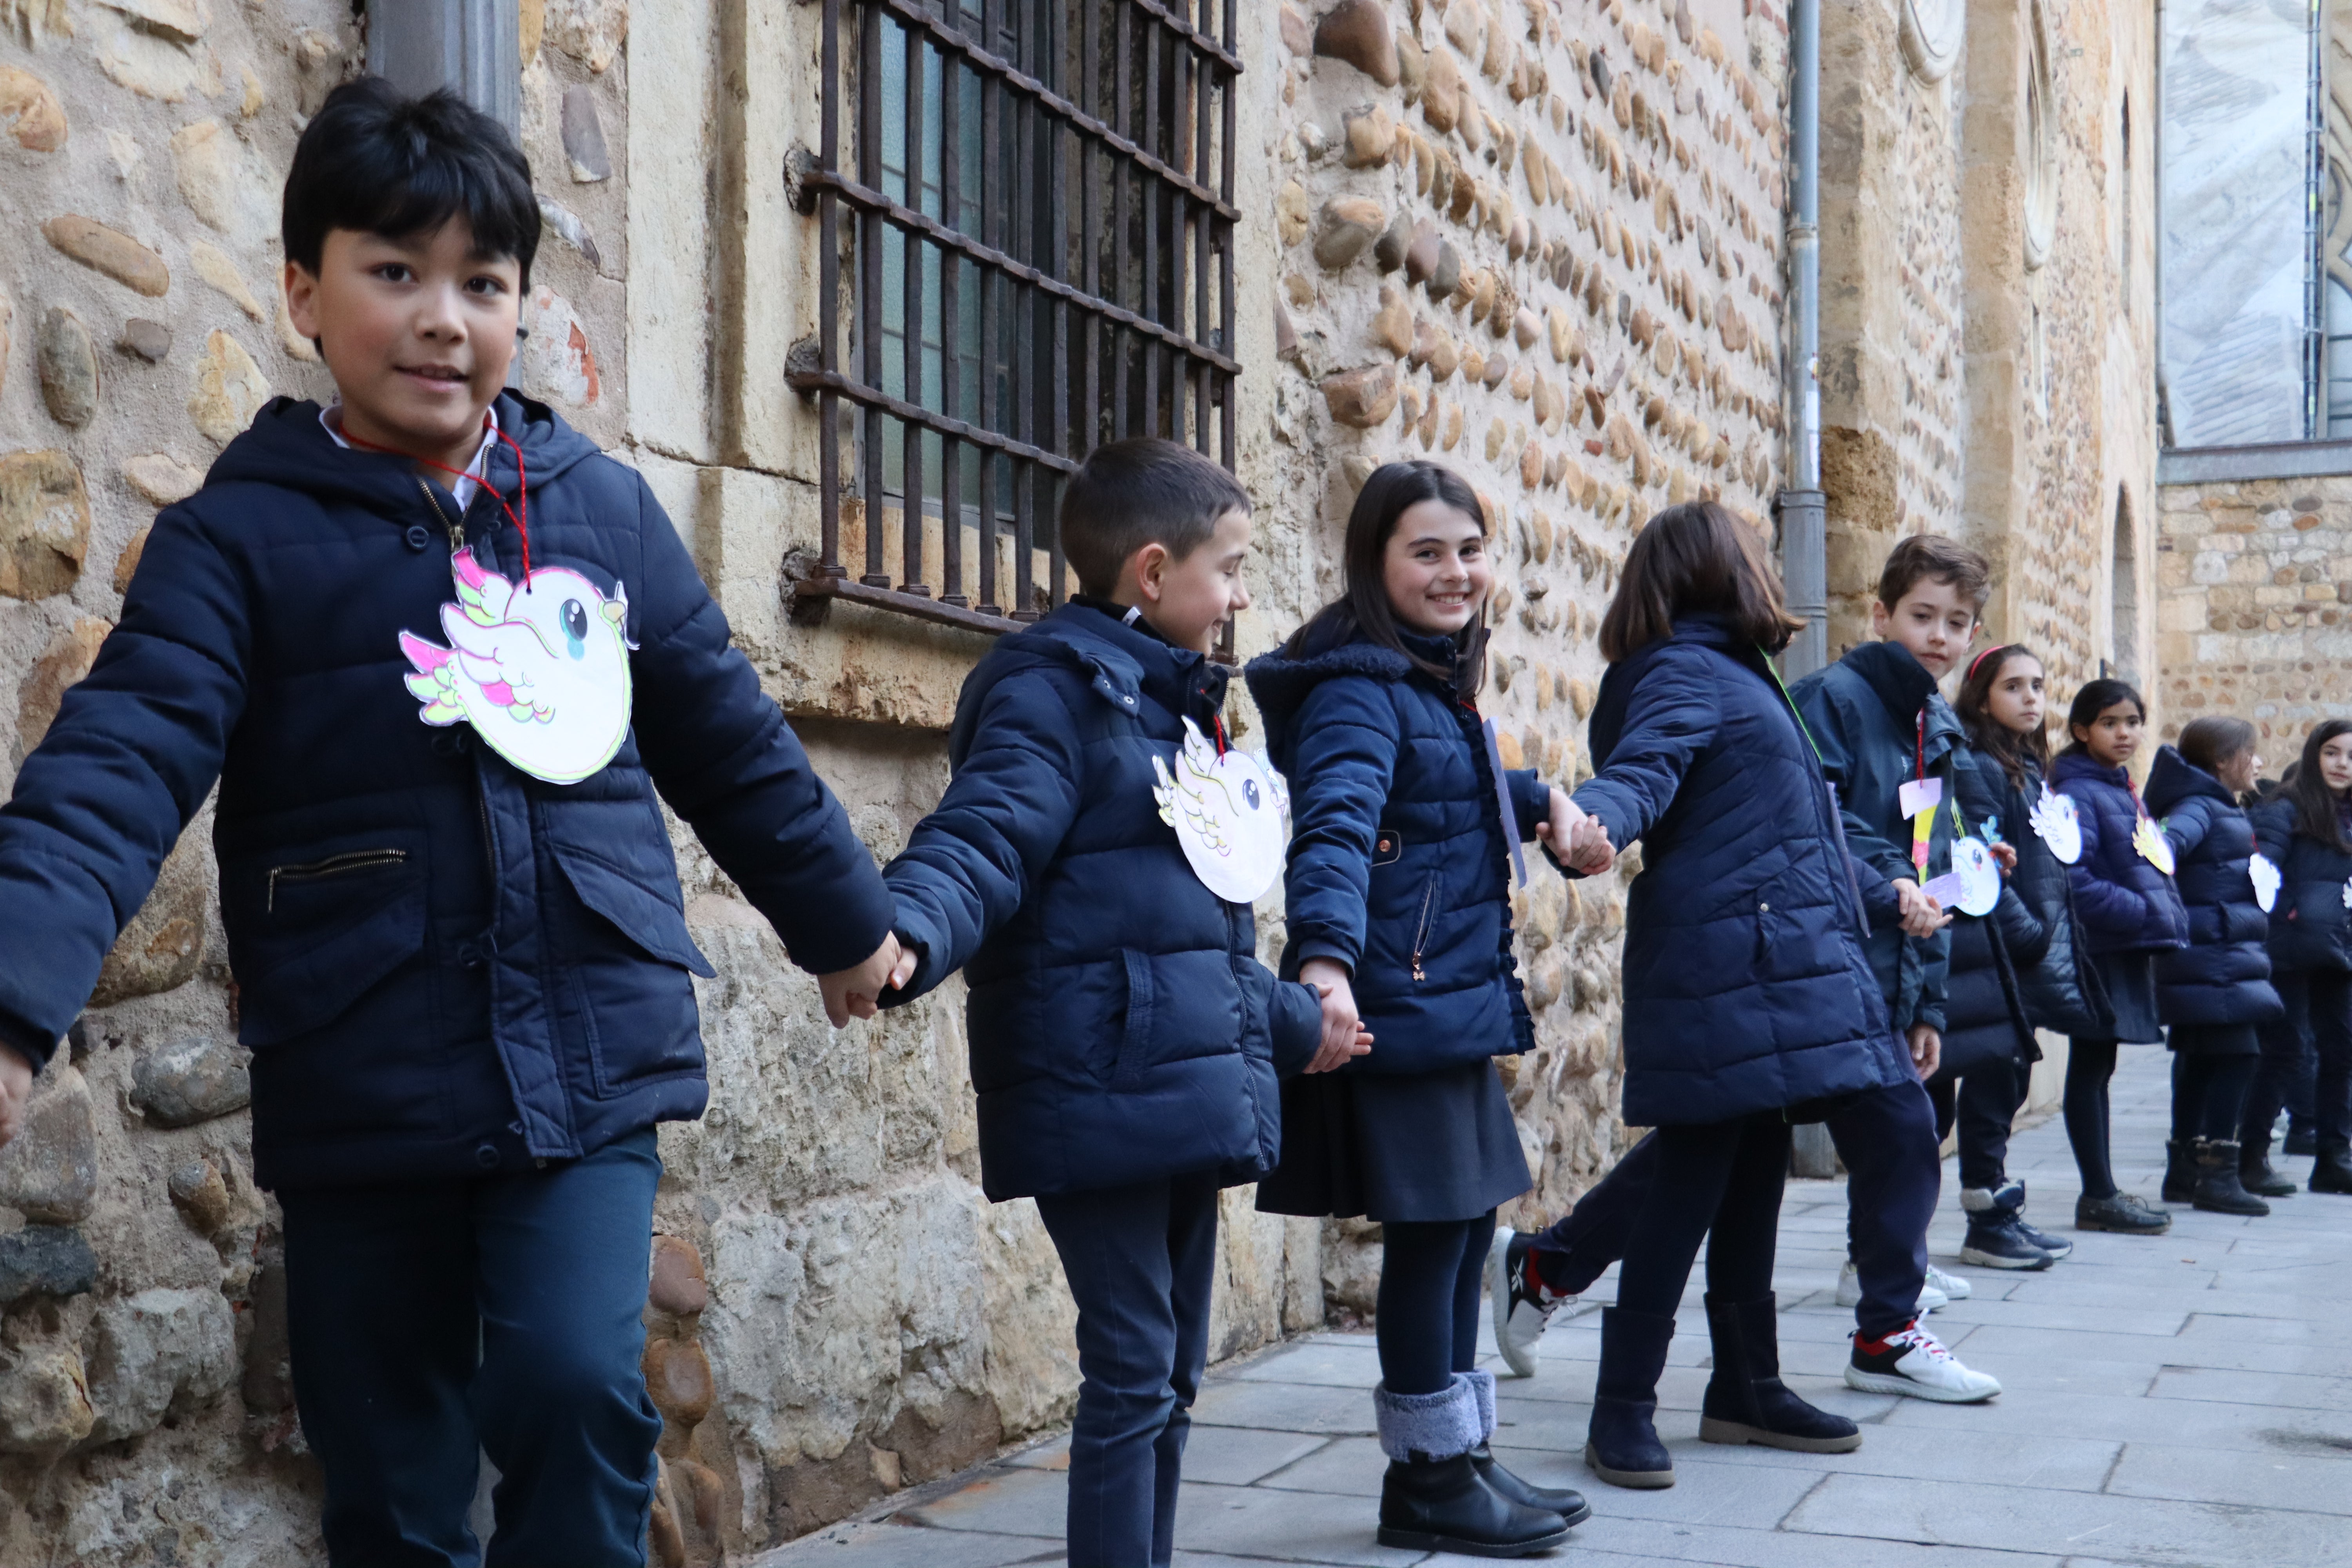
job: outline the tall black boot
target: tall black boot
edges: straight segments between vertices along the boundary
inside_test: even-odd
[[[1675,1327],[1674,1318],[1611,1307],[1602,1310],[1601,1363],[1584,1460],[1603,1480],[1621,1487],[1654,1490],[1675,1485],[1673,1460],[1654,1433],[1655,1389]]]
[[[2243,1188],[2239,1176],[2240,1145],[2234,1141],[2200,1139],[2196,1145],[2197,1180],[2191,1198],[2197,1210],[2250,1216],[2263,1216],[2270,1215],[2270,1205]]]
[[[1500,1464],[1490,1449],[1496,1426],[1496,1380],[1492,1373],[1482,1368],[1460,1374],[1470,1382],[1477,1403],[1483,1436],[1470,1455],[1475,1468],[1490,1488],[1512,1502],[1558,1513],[1571,1526],[1584,1522],[1591,1516],[1591,1508],[1580,1492],[1569,1488],[1547,1488],[1528,1482]]]
[[[1714,1370],[1703,1400],[1700,1436],[1704,1442],[1736,1445],[1750,1443],[1795,1452],[1845,1453],[1859,1447],[1864,1440],[1855,1423],[1809,1405],[1786,1387],[1778,1374],[1776,1297],[1769,1294],[1758,1300],[1727,1303],[1709,1294],[1705,1300],[1714,1352]]]
[[[2198,1179],[2195,1142],[2191,1140],[2171,1139],[2167,1142],[2167,1164],[2160,1189],[2160,1201],[2167,1203],[2187,1204],[2193,1201]]]
[[[2259,1138],[2249,1136],[2242,1139],[2240,1158],[2240,1184],[2250,1193],[2266,1198],[2290,1196],[2298,1190],[2294,1181],[2271,1165],[2269,1159],[2270,1139],[2268,1130],[2263,1129]]]
[[[2338,1139],[2331,1139],[2319,1144],[2315,1162],[2307,1184],[2307,1191],[2317,1194],[2352,1194],[2352,1146]]]
[[[1567,1540],[1568,1525],[1559,1513],[1515,1503],[1498,1493],[1480,1476],[1470,1454],[1484,1439],[1476,1395],[1468,1379],[1456,1375],[1446,1390],[1425,1395],[1396,1395],[1381,1384],[1373,1389],[1380,1441],[1391,1462],[1383,1480],[1377,1540],[1381,1545],[1489,1557],[1516,1557],[1549,1549]]]

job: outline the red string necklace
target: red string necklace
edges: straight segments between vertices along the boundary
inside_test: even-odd
[[[353,447],[378,453],[402,457],[461,479],[468,479],[498,500],[508,519],[515,524],[520,540],[523,580],[527,582],[531,573],[527,521],[528,487],[522,450],[519,443],[493,421],[486,411],[483,426],[512,450],[518,468],[517,498],[520,510],[508,502],[506,496],[484,477],[478,477],[441,461],[364,439],[342,429],[341,437]]]

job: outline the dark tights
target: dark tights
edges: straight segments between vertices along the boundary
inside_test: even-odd
[[[1671,1317],[1678,1306],[1702,1237],[1707,1241],[1707,1283],[1709,1293],[1725,1301],[1756,1300],[1770,1293],[1778,1218],[1788,1165],[1790,1132],[1780,1111],[1771,1110],[1725,1122],[1659,1128],[1660,1160],[1621,1268],[1617,1300],[1619,1309]]]
[[[2117,1041],[2074,1038],[2071,1042],[2063,1097],[2063,1120],[2081,1177],[2084,1196],[2096,1200],[2113,1196],[2118,1190],[2112,1174],[2109,1143],[2109,1083],[2117,1060]]]
[[[2192,1140],[2235,1141],[2243,1104],[2261,1058],[2251,1055],[2218,1055],[2176,1052],[2173,1060],[2172,1137],[2177,1142]]]
[[[1391,1394],[1437,1394],[1450,1385],[1454,1373],[1472,1371],[1475,1363],[1484,1267],[1496,1223],[1492,1210],[1468,1221],[1384,1222],[1382,1271],[1377,1296],[1376,1343],[1384,1382]]]

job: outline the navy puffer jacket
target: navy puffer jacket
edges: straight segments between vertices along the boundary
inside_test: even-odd
[[[20,773],[0,828],[0,1021],[21,1038],[54,1043],[89,994],[114,935],[139,908],[173,840],[219,778],[215,826],[222,915],[251,1063],[256,1177],[265,1185],[294,1186],[476,1174],[585,1154],[656,1121],[698,1116],[707,1095],[691,974],[712,972],[689,938],[661,800],[669,802],[807,969],[837,970],[866,958],[889,930],[889,900],[872,861],[728,631],[678,536],[643,482],[541,405],[504,395],[496,412],[527,454],[531,563],[580,572],[607,595],[626,590],[635,727],[606,768],[568,787],[529,778],[476,741],[469,727],[422,724],[397,634],[435,634],[452,590],[449,495],[396,457],[336,448],[310,402],[273,401],[215,463],[203,490],[157,518],[114,632]],[[520,539],[487,490],[463,516],[473,554],[488,569],[520,577]],[[492,448],[489,481],[513,495],[513,454]]]
[[[2174,746],[2161,746],[2152,764],[2144,797],[2150,812],[2159,816],[2176,856],[2175,884],[2188,920],[2188,946],[2159,956],[2157,972],[2159,1015],[2167,1025],[2252,1025],[2282,1016],[2283,1005],[2270,980],[2269,920],[2258,904],[2248,866],[2257,842],[2248,816],[2230,791],[2210,774],[2190,764]]]
[[[2070,869],[2071,889],[2093,952],[2170,951],[2185,944],[2188,932],[2186,914],[2173,879],[2137,851],[2133,842],[2141,812],[2125,769],[2104,766],[2087,754],[2067,752],[2054,760],[2051,771],[2053,788],[2075,801],[2084,841],[2081,858]]]
[[[1610,668],[1589,731],[1597,775],[1575,791],[1577,804],[1606,823],[1613,845],[1643,842],[1643,868],[1630,888],[1623,960],[1624,1119],[1633,1125],[1706,1123],[1914,1080],[1909,1057],[1894,1033],[1864,950],[1864,898],[1820,764],[1759,649],[1738,643],[1718,617],[1683,616],[1673,633]]]
[[[1532,1030],[1513,955],[1509,898],[1511,871],[1494,769],[1478,714],[1452,689],[1393,650],[1359,638],[1295,658],[1277,652],[1252,660],[1245,676],[1265,723],[1269,755],[1292,790],[1293,836],[1286,879],[1286,977],[1309,958],[1329,957],[1349,967],[1356,1004],[1376,1044],[1341,1070],[1403,1075],[1533,1048]],[[1507,773],[1517,837],[1529,839],[1548,811],[1549,791],[1530,770]],[[1404,642],[1423,658],[1450,667],[1456,654],[1453,639],[1405,636]]]
[[[1219,899],[1195,876],[1154,798],[1154,759],[1174,760],[1186,715],[1208,733],[1223,705],[1228,672],[1202,657],[1083,605],[1066,605],[1034,626],[1001,639],[964,681],[950,741],[950,787],[884,873],[898,900],[898,930],[922,955],[917,974],[893,1005],[930,990],[957,968],[968,968],[967,1025],[984,1192],[993,1200],[1094,1189],[1213,1169],[1227,1185],[1256,1179],[1279,1161],[1278,1072],[1305,1066],[1320,1037],[1320,1006],[1311,986],[1279,982],[1257,959],[1252,909]]]
[[[1912,860],[1912,823],[1900,810],[1900,786],[1920,774],[1941,781],[1948,803],[1952,794],[1952,758],[1965,738],[1956,716],[1937,690],[1935,679],[1908,650],[1891,641],[1863,643],[1832,665],[1793,682],[1790,694],[1804,719],[1842,809],[1850,852],[1863,867],[1865,884],[1906,879],[1922,883],[1949,869],[1949,847],[1954,837],[1951,811],[1939,807],[1932,818],[1928,861],[1924,874]],[[1946,988],[1951,936],[1949,927],[1927,939],[1911,938],[1892,920],[1874,923],[1866,946],[1878,984],[1899,1031],[1919,1025],[1946,1027]],[[1884,892],[1886,907],[1895,907],[1891,885]]]
[[[2075,910],[2068,866],[2058,858],[2032,826],[2032,812],[2044,787],[2041,771],[2029,761],[2023,785],[2012,784],[1993,757],[1970,750],[1978,783],[1990,781],[2000,795],[2000,830],[2017,853],[2017,864],[2007,883],[2042,931],[2038,958],[2016,960],[2020,993],[2029,1022],[2035,1027],[2075,1037],[2095,1037],[2105,1027],[2105,1002],[2081,962],[2090,949]]]
[[[2022,1003],[2018,974],[2042,959],[2049,942],[2049,929],[2032,913],[2011,881],[2005,880],[1993,910],[1979,919],[1957,913],[1950,927],[1951,943],[1941,1056],[1942,1070],[1958,1077],[1986,1063],[2021,1056],[2031,1061],[2039,1056]],[[1964,745],[1954,754],[1951,777],[1962,819],[1970,834],[1988,840],[1988,824],[2007,842],[2003,819],[2003,779],[1998,762]]]
[[[2294,802],[2282,795],[2256,806],[2250,815],[2260,848],[2280,868],[2282,884],[2269,918],[2268,950],[2275,971],[2352,970],[2352,910],[2345,905],[2347,888],[2352,885],[2352,852],[2314,838],[2302,829]]]

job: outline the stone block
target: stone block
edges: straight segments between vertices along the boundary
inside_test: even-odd
[[[1394,412],[1399,398],[1399,384],[1394,366],[1382,363],[1326,376],[1321,384],[1331,416],[1343,424],[1367,428],[1380,424]]]
[[[1312,209],[1310,200],[1304,187],[1295,179],[1286,181],[1277,193],[1276,200],[1276,216],[1277,235],[1282,244],[1286,247],[1297,244],[1307,237],[1312,219]]]
[[[230,1217],[233,1204],[221,1171],[209,1160],[198,1160],[175,1168],[167,1177],[167,1192],[172,1204],[190,1227],[201,1236],[212,1237],[225,1227]]]
[[[1318,24],[1314,37],[1315,54],[1345,61],[1386,88],[1399,85],[1401,69],[1397,46],[1381,0],[1340,0]]]
[[[656,1340],[647,1344],[642,1364],[649,1396],[673,1431],[688,1429],[699,1424],[709,1414],[717,1394],[709,1357],[698,1342],[684,1340]]]
[[[565,89],[561,110],[561,137],[573,182],[591,184],[610,179],[613,166],[593,89],[585,84],[574,84]]]
[[[685,1237],[661,1234],[654,1238],[649,1277],[648,1301],[656,1310],[677,1317],[700,1313],[709,1302],[709,1289],[699,1251]]]
[[[196,390],[187,404],[188,413],[200,431],[217,445],[225,446],[246,429],[271,394],[268,383],[248,353],[229,334],[217,329],[208,334],[206,352],[196,371]]]
[[[0,1206],[16,1209],[32,1220],[59,1226],[76,1224],[89,1216],[97,1189],[96,1134],[92,1098],[81,1073],[63,1059],[62,1051],[39,1079],[19,1134],[0,1151]]]
[[[83,616],[54,635],[36,661],[19,689],[18,740],[26,753],[38,745],[57,715],[65,691],[87,675],[112,624],[96,617]]]
[[[1428,126],[1442,135],[1455,129],[1462,117],[1463,107],[1461,69],[1455,58],[1443,44],[1431,48],[1426,58],[1425,78],[1420,99],[1421,112]]]
[[[1344,145],[1343,163],[1349,168],[1373,167],[1389,162],[1397,143],[1397,128],[1386,107],[1376,103],[1344,111],[1342,118]]]
[[[139,494],[157,507],[171,505],[195,493],[203,485],[205,471],[165,453],[149,453],[128,458],[123,465],[123,476]]]
[[[204,834],[185,834],[163,864],[146,901],[120,935],[103,964],[89,1005],[95,1007],[111,1006],[132,998],[172,991],[192,980],[202,961],[213,897]],[[243,1084],[242,1066],[235,1072],[237,1084]],[[226,1110],[236,1109],[245,1103],[241,1098]],[[157,1121],[158,1125],[182,1125],[173,1121]]]
[[[43,1338],[0,1352],[0,1451],[17,1453],[56,1453],[89,1436],[96,1420],[79,1354],[72,1343],[61,1339]]]
[[[97,1260],[86,1239],[78,1229],[45,1224],[30,1224],[12,1234],[0,1237],[0,1307],[34,1296],[65,1298],[86,1293],[96,1286]]]
[[[14,66],[0,66],[0,132],[12,136],[23,150],[37,153],[53,153],[65,144],[70,132],[67,116],[53,90],[40,77]]]
[[[142,1111],[151,1125],[161,1128],[183,1128],[243,1110],[251,1099],[247,1052],[232,1043],[203,1037],[188,1037],[142,1054],[134,1067],[131,1103]]]
[[[101,1303],[91,1328],[95,1348],[89,1367],[89,1394],[97,1415],[90,1436],[100,1441],[113,1441],[151,1432],[169,1415],[198,1408],[225,1394],[237,1373],[234,1317],[228,1303],[217,1289],[158,1289]]]
[[[1328,269],[1339,270],[1363,253],[1387,225],[1387,213],[1378,201],[1361,196],[1341,196],[1327,201],[1319,214],[1314,253],[1318,263]]]
[[[162,362],[169,353],[173,340],[170,329],[162,323],[143,318],[132,317],[126,320],[119,342],[121,349],[152,363]]]
[[[163,258],[150,247],[96,220],[75,213],[54,217],[43,225],[43,234],[56,248],[77,261],[145,296],[161,297],[170,289],[170,272]]]
[[[21,599],[37,599],[66,591],[78,577],[86,555],[91,514],[79,469],[68,454],[58,450],[16,451],[0,457],[0,594]]]
[[[53,418],[70,428],[79,428],[92,419],[98,405],[100,384],[97,358],[89,331],[76,314],[63,307],[52,307],[43,312],[36,336],[37,373],[45,405]]]

